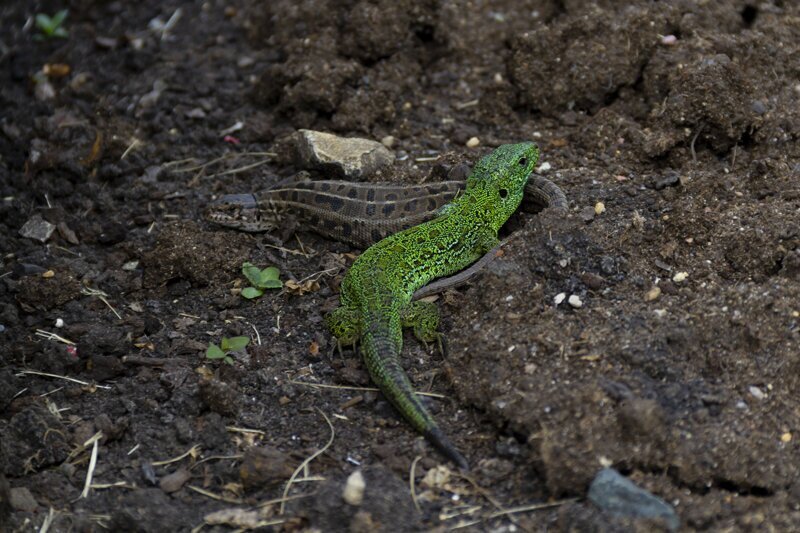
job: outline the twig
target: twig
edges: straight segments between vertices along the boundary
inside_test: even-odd
[[[329,439],[325,445],[302,462],[295,470],[287,483],[282,496],[285,500],[292,485],[300,472],[306,470],[310,462],[323,453],[332,445],[335,435],[335,430],[330,420],[324,412],[318,409],[316,410],[322,415],[329,427],[331,433]],[[282,500],[278,514],[281,515],[284,513],[285,505],[285,501]]]

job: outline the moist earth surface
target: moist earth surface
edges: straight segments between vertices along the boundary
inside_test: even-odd
[[[669,520],[609,513],[585,497],[599,470],[610,466],[675,509],[682,530],[792,530],[800,523],[800,10],[797,2],[723,0],[716,2],[345,0],[186,2],[66,0],[4,3],[0,8],[0,506],[0,530],[161,531],[256,529],[338,531],[494,530],[647,531],[675,527]],[[358,180],[410,184],[437,182],[457,163],[471,164],[500,144],[533,140],[543,151],[538,173],[564,188],[570,203],[569,214],[520,212],[512,220],[503,254],[466,285],[438,296],[448,353],[423,346],[407,334],[401,361],[416,389],[437,394],[426,401],[443,429],[470,461],[469,473],[457,472],[399,417],[372,385],[356,352],[337,350],[322,321],[336,305],[340,278],[360,251],[302,230],[266,237],[215,227],[203,220],[205,206],[222,194],[261,191],[301,171],[293,138],[299,128],[382,141],[397,159]],[[277,267],[285,286],[252,300],[242,298],[244,262]],[[68,8],[63,37],[44,37],[34,17]],[[208,346],[239,335],[251,338],[247,347],[218,360],[205,357]],[[312,168],[315,179],[340,177]]]

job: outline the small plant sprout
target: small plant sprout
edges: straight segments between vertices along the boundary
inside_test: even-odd
[[[68,32],[62,25],[68,14],[68,10],[64,9],[59,11],[51,17],[44,13],[40,13],[35,16],[35,24],[41,33],[33,37],[40,40],[45,39],[50,39],[55,37],[64,38],[68,37]]]
[[[233,364],[233,359],[230,355],[231,352],[238,352],[244,350],[250,341],[250,338],[246,336],[239,336],[230,338],[223,337],[219,346],[210,342],[206,352],[206,358],[212,360],[217,359],[221,359],[228,364]]]
[[[242,266],[242,273],[253,285],[243,289],[241,293],[244,298],[251,299],[257,298],[263,295],[265,290],[270,289],[279,289],[283,287],[283,282],[279,280],[279,270],[275,267],[268,267],[263,270],[256,266],[248,262],[244,262]]]

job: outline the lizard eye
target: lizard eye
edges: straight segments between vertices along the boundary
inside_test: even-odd
[[[498,191],[501,199],[505,199],[508,195],[508,190],[504,188]]]
[[[523,157],[518,161],[519,165],[523,167],[527,165],[528,161],[526,157]]]

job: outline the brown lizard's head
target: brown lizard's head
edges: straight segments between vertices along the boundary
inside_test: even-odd
[[[261,218],[257,200],[253,194],[231,194],[223,196],[213,203],[206,209],[205,216],[206,220],[224,226],[250,232],[260,232],[268,229]]]

